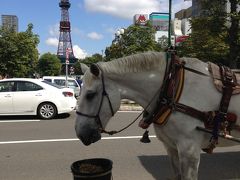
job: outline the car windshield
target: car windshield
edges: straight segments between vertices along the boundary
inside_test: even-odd
[[[68,82],[68,86],[77,87],[78,87],[77,83],[73,80],[69,80]]]
[[[54,82],[54,84],[56,84],[63,87],[65,86],[66,80],[64,79],[55,79]],[[77,83],[73,80],[69,80],[68,78],[68,87],[78,87]]]
[[[62,89],[62,87],[56,84],[54,84],[48,81],[44,80],[42,82],[54,87],[59,88],[57,89]]]

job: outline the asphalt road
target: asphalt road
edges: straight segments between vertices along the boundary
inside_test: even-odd
[[[113,160],[113,167],[112,171],[114,180],[128,180],[132,179],[145,180],[164,180],[171,176],[171,169],[166,152],[162,144],[153,136],[150,144],[143,144],[138,140],[144,131],[137,126],[137,123],[133,124],[130,128],[119,134],[110,137],[105,135],[102,140],[90,146],[85,146],[76,138],[74,129],[75,113],[69,115],[61,116],[53,120],[40,120],[33,116],[23,117],[0,117],[0,180],[69,180],[73,179],[70,168],[71,165],[74,161],[91,158],[107,158]],[[240,146],[234,146],[236,147],[217,149],[213,155],[202,154],[199,175],[199,180],[221,180],[240,179]],[[107,127],[110,130],[117,130],[129,123],[139,114],[136,112],[118,112]],[[154,135],[154,131],[150,128],[150,135]]]

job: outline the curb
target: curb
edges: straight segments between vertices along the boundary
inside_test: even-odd
[[[135,104],[121,104],[119,111],[141,111],[144,109],[140,106]]]

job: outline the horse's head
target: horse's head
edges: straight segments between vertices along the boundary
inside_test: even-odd
[[[108,121],[120,107],[120,94],[115,84],[110,82],[111,80],[105,76],[103,71],[99,65],[94,64],[90,66],[90,69],[85,72],[83,79],[83,87],[81,88],[81,92],[78,101],[77,112],[77,116],[75,124],[75,129],[77,137],[86,145],[89,145],[101,139],[101,133],[104,129]]]

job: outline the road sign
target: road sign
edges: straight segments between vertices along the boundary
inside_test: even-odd
[[[69,57],[70,49],[68,48],[66,48],[66,64],[69,64]]]

